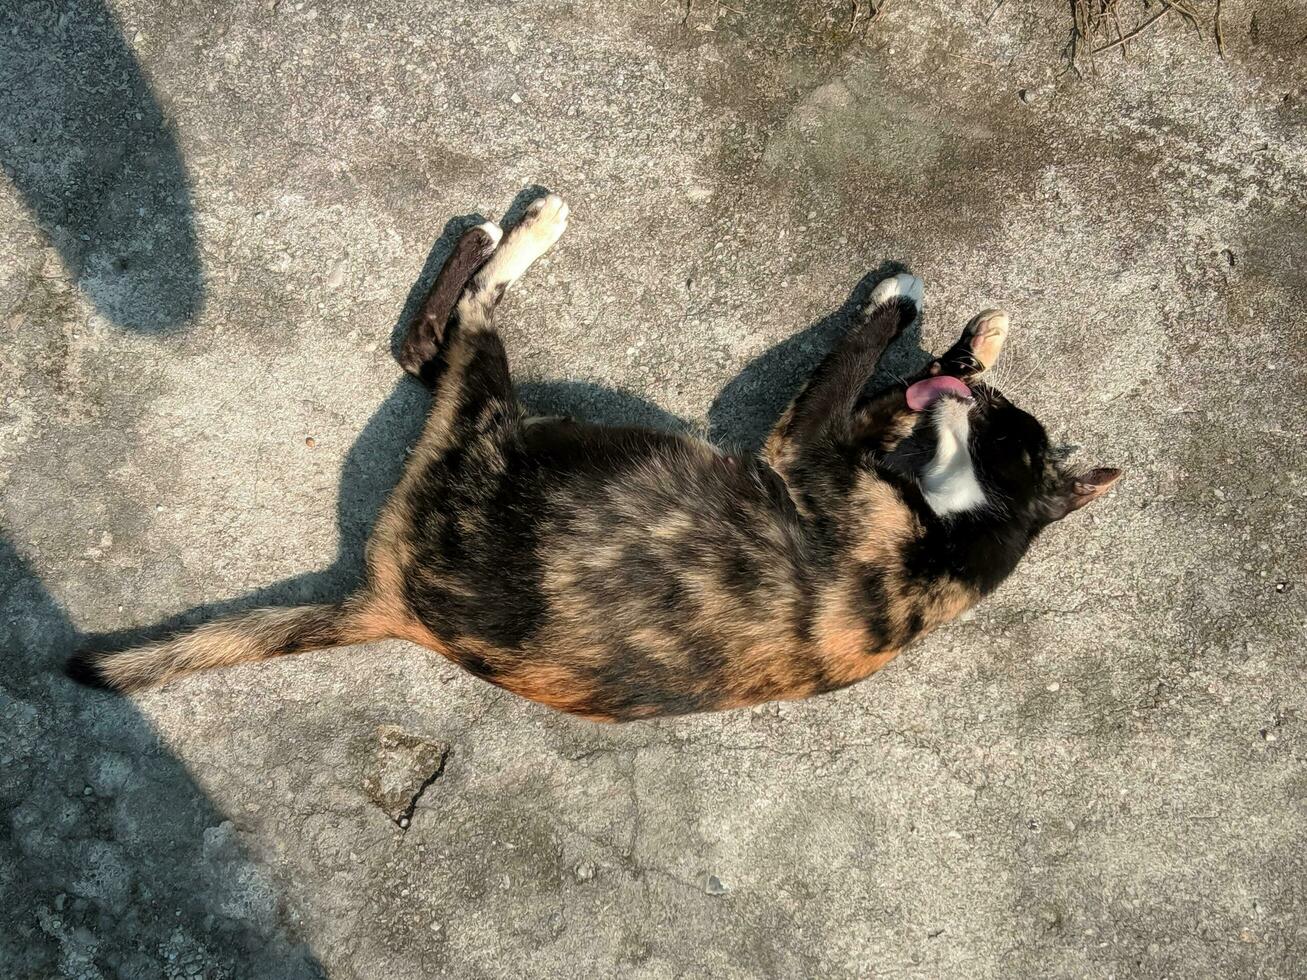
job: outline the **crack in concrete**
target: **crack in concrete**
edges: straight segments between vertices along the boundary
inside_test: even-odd
[[[449,743],[430,739],[410,733],[396,726],[386,725],[377,730],[378,742],[372,769],[363,778],[363,789],[368,798],[384,812],[403,830],[407,830],[419,801],[425,792],[443,773],[451,748]]]

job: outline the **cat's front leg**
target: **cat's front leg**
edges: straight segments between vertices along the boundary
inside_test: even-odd
[[[958,340],[942,356],[931,361],[925,369],[905,382],[875,395],[859,404],[853,413],[853,442],[870,450],[890,452],[913,430],[917,415],[910,393],[918,383],[937,377],[951,377],[968,381],[991,369],[999,359],[1009,331],[1010,321],[1008,313],[1000,310],[984,310],[969,321]]]
[[[990,309],[980,312],[968,323],[959,339],[943,356],[932,363],[927,370],[929,375],[945,374],[965,380],[972,378],[992,368],[999,358],[1008,334],[1010,323],[1009,315],[1006,311]]]
[[[821,456],[848,443],[853,433],[851,426],[856,403],[888,345],[918,316],[923,290],[922,280],[905,273],[889,277],[876,286],[854,325],[826,356],[770,434],[764,446],[764,457],[788,483],[796,474],[805,455]]]

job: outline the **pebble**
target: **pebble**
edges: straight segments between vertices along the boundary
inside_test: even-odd
[[[575,877],[580,881],[587,881],[591,880],[596,876],[597,870],[596,866],[590,862],[582,862],[577,864],[574,870]]]
[[[1056,681],[1047,685],[1046,689],[1048,692],[1055,693],[1060,690],[1060,684]]]
[[[729,887],[722,882],[716,875],[709,874],[704,877],[703,888],[707,894],[716,896],[725,894],[729,891]]]
[[[341,259],[336,264],[330,274],[326,282],[327,288],[334,290],[339,288],[344,282],[346,270],[346,259]]]
[[[316,441],[312,436],[305,438],[305,444],[307,447],[312,448],[316,446]]]

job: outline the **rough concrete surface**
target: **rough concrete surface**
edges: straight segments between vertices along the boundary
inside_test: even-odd
[[[900,4],[850,33],[850,4],[809,0],[248,1],[11,1],[0,17],[0,380],[0,975],[7,977],[1307,977],[1307,597],[1304,424],[1307,407],[1307,10],[1296,0],[1225,0],[1225,59],[1172,16],[1086,79],[1065,71],[1066,5],[1024,0]],[[899,261],[927,280],[924,346],[941,348],[976,309],[1003,304],[1015,318],[1004,384],[1087,460],[1128,470],[1112,496],[1050,531],[994,597],[860,686],[806,703],[627,727],[594,726],[509,697],[398,641],[211,674],[127,701],[73,688],[56,669],[81,638],[341,592],[356,574],[363,535],[418,426],[425,400],[391,358],[392,334],[464,217],[501,215],[536,186],[561,192],[575,215],[566,237],[507,300],[500,317],[514,366],[535,402],[596,418],[691,426],[737,446],[753,439],[842,324],[838,312],[869,271]],[[376,775],[389,725],[415,746],[449,744],[442,771]],[[368,797],[369,780],[416,801],[406,829]]]

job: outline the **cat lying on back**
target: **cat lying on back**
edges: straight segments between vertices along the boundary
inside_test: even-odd
[[[917,315],[922,282],[906,274],[888,278],[782,416],[758,458],[733,457],[692,436],[529,416],[514,396],[507,359],[492,317],[502,294],[562,235],[569,210],[557,196],[540,198],[505,236],[494,223],[474,227],[460,238],[405,340],[400,361],[433,392],[424,432],[368,543],[366,584],[341,603],[257,611],[212,623],[167,641],[119,653],[83,653],[70,660],[69,673],[84,683],[127,691],[200,670],[396,636],[430,648],[483,679],[529,699],[594,720],[619,721],[803,698],[852,684],[880,669],[912,641],[961,614],[1007,577],[1043,528],[1101,495],[1121,475],[1114,468],[1070,473],[1055,460],[1042,425],[977,378],[998,359],[1009,325],[1005,312],[977,315],[954,346],[916,378],[867,397],[863,391],[884,349]]]

